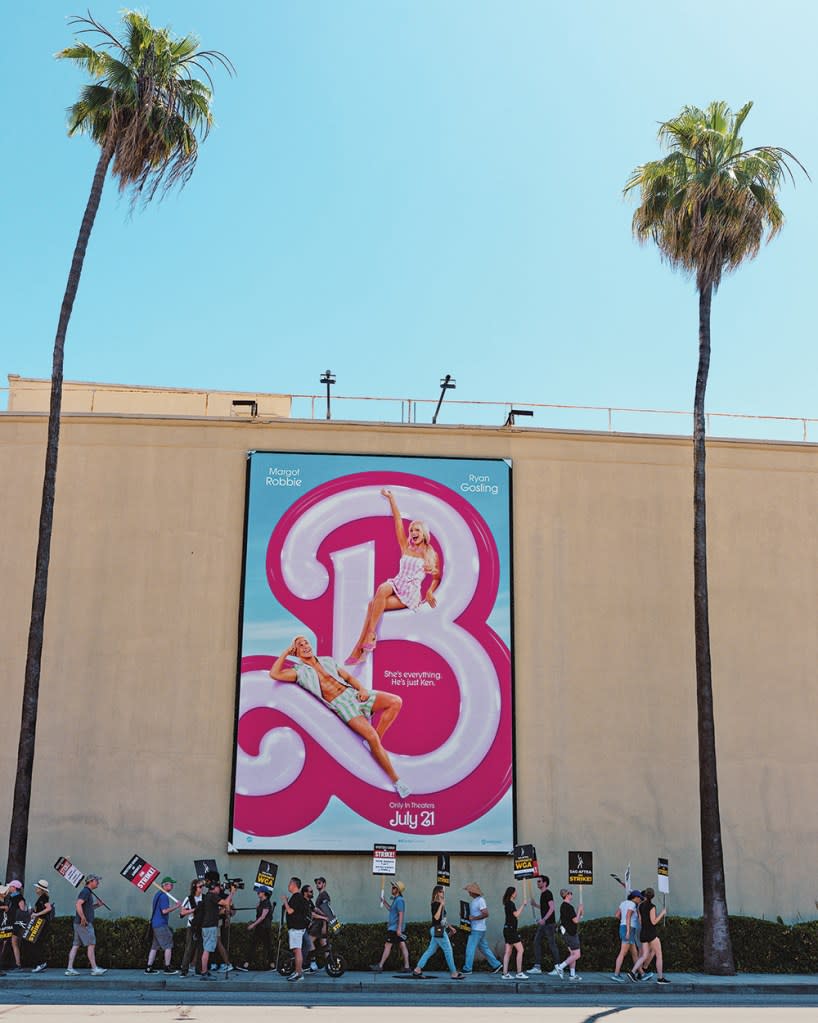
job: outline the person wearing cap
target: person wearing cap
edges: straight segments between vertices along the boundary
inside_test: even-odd
[[[469,909],[469,919],[471,928],[466,945],[464,964],[462,972],[466,974],[472,973],[475,953],[479,950],[487,960],[493,973],[502,973],[502,964],[489,946],[486,933],[486,921],[489,915],[487,904],[480,887],[477,883],[470,883],[463,888],[471,897]]]
[[[94,919],[95,909],[103,905],[102,901],[95,896],[95,892],[101,880],[100,876],[92,873],[88,875],[75,903],[75,913],[73,919],[73,942],[69,953],[67,969],[64,973],[68,976],[75,976],[80,973],[74,967],[75,958],[81,944],[85,947],[93,976],[100,976],[108,971],[97,966],[95,955],[96,938],[94,928]]]
[[[563,962],[555,965],[553,974],[564,980],[564,970],[569,967],[569,980],[576,981],[582,979],[575,973],[575,965],[581,956],[581,946],[578,929],[584,913],[584,906],[582,902],[576,910],[572,902],[573,892],[569,889],[560,889],[560,896],[562,900],[560,908],[560,926],[569,954]]]
[[[246,971],[250,969],[251,962],[253,962],[258,944],[261,943],[263,954],[264,970],[270,969],[272,964],[272,925],[273,905],[270,900],[270,890],[262,885],[256,888],[258,899],[255,918],[247,927],[247,931],[250,936],[248,953],[242,969]]]
[[[628,975],[630,980],[645,979],[645,975],[639,976],[641,970],[645,969],[655,957],[656,965],[657,984],[666,985],[670,983],[669,979],[664,975],[662,945],[656,928],[658,924],[666,915],[665,907],[657,914],[653,901],[655,893],[653,888],[649,887],[644,890],[642,902],[639,907],[639,914],[641,922],[641,954]]]
[[[211,981],[217,979],[210,975],[209,959],[211,954],[219,947],[223,960],[224,973],[232,970],[232,966],[228,961],[227,954],[220,942],[219,933],[220,912],[229,912],[232,908],[233,896],[238,887],[232,883],[225,895],[222,882],[217,875],[212,878],[205,878],[209,889],[202,900],[201,920],[202,942],[201,981]]]
[[[18,921],[24,921],[27,907],[23,893],[22,883],[18,880],[13,880],[8,883],[6,895],[4,899],[5,909],[5,923],[7,927],[12,928],[19,925]],[[21,961],[20,940],[17,934],[13,931],[10,939],[15,965],[9,969],[13,971],[21,969]],[[5,952],[5,942],[3,950]]]
[[[173,947],[173,933],[169,924],[169,916],[174,910],[179,909],[181,904],[175,899],[171,900],[170,894],[176,881],[171,876],[165,876],[160,883],[161,890],[154,895],[150,922],[153,936],[146,967],[144,972],[149,975],[159,972],[154,966],[155,961],[158,950],[162,948],[164,955],[164,973],[168,975],[175,975],[179,971],[171,967],[171,962]]]
[[[611,977],[615,982],[624,983],[625,978],[621,973],[622,966],[625,958],[629,952],[632,957],[633,965],[637,960],[637,934],[638,906],[642,899],[642,892],[638,890],[632,890],[620,904],[616,912],[615,916],[619,924],[619,931],[620,949],[615,964],[615,970]]]
[[[54,918],[55,908],[52,902],[47,879],[40,879],[35,886],[37,897],[31,916],[32,919],[43,918],[43,924],[34,949],[45,947],[43,943],[50,925],[50,921]],[[43,960],[32,969],[32,973],[41,972],[47,968],[48,962]]]
[[[388,910],[387,934],[382,955],[379,963],[373,964],[369,968],[374,972],[382,972],[384,966],[390,955],[394,944],[398,944],[403,962],[402,973],[410,973],[409,953],[404,928],[406,917],[406,906],[404,896],[406,886],[402,881],[396,880],[391,884],[391,899],[382,899],[382,906]]]

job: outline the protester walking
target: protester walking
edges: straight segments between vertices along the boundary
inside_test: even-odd
[[[658,914],[652,901],[655,896],[654,890],[649,887],[644,890],[644,900],[639,907],[639,912],[641,923],[641,954],[628,975],[630,979],[636,981],[640,970],[644,970],[655,957],[656,965],[657,984],[665,985],[670,983],[669,979],[664,976],[662,946],[656,929],[657,925],[666,915],[666,909],[662,909]]]
[[[523,944],[518,931],[518,920],[525,907],[525,901],[518,910],[515,904],[516,890],[515,886],[509,886],[505,891],[502,901],[505,915],[503,934],[505,944],[503,959],[503,979],[528,979],[527,974],[522,970],[523,952]],[[512,975],[509,971],[509,964],[512,950],[516,951],[516,975]]]
[[[180,975],[184,977],[188,976],[191,963],[194,963],[194,973],[199,974],[202,948],[201,909],[197,912],[198,907],[202,906],[204,882],[196,877],[190,883],[189,893],[183,901],[180,910],[180,917],[186,920],[185,947],[180,968]]]
[[[552,974],[564,979],[564,970],[569,968],[569,981],[577,981],[581,979],[575,972],[575,966],[581,955],[580,941],[578,932],[578,928],[584,913],[584,907],[581,903],[577,910],[572,904],[573,892],[568,889],[561,889],[560,894],[562,901],[560,908],[560,928],[569,951],[569,955],[562,963],[556,964]]]
[[[35,885],[35,891],[37,898],[31,915],[33,919],[42,919],[42,924],[36,942],[33,946],[35,950],[45,948],[45,940],[50,929],[50,925],[56,914],[55,907],[51,900],[48,881],[41,878]],[[32,973],[39,973],[46,969],[48,965],[47,961],[43,960],[33,967]]]
[[[540,974],[542,970],[542,943],[544,937],[547,941],[552,958],[552,964],[556,964],[559,960],[559,954],[556,942],[556,908],[553,894],[550,888],[550,877],[544,876],[537,878],[536,883],[540,893],[539,898],[539,916],[534,936],[534,965],[527,971],[531,974]],[[533,898],[530,903],[536,908],[538,903]]]
[[[249,970],[256,955],[257,947],[261,944],[263,956],[263,970],[269,970],[272,965],[272,919],[273,909],[270,899],[270,891],[265,888],[257,888],[258,901],[255,911],[255,920],[246,926],[250,939],[247,960],[244,964],[244,970]]]
[[[391,899],[382,899],[382,906],[388,910],[387,933],[386,940],[381,958],[379,962],[369,967],[374,972],[382,972],[383,968],[391,953],[393,945],[398,944],[403,963],[402,973],[411,973],[406,937],[404,930],[406,919],[406,906],[404,896],[406,888],[404,882],[397,880],[391,884]]]
[[[95,954],[96,937],[94,927],[95,910],[104,904],[95,894],[101,880],[100,876],[92,873],[88,875],[75,903],[75,913],[73,919],[73,941],[69,954],[67,968],[65,972],[66,976],[76,976],[80,973],[73,967],[80,944],[85,947],[93,976],[100,976],[108,971],[97,966]]]
[[[618,928],[620,947],[615,963],[615,969],[610,978],[617,982],[624,983],[625,978],[620,974],[626,955],[630,954],[632,958],[632,965],[636,964],[638,958],[637,933],[638,909],[643,897],[641,891],[633,889],[618,907],[615,916],[618,921]]]
[[[179,971],[172,968],[171,963],[173,947],[173,934],[169,921],[169,915],[181,906],[177,900],[171,898],[171,893],[176,880],[167,875],[160,883],[161,890],[154,895],[150,923],[152,931],[152,941],[145,969],[145,974],[154,974],[159,972],[154,965],[158,951],[162,949],[164,960],[164,974],[169,975],[176,975]]]
[[[486,933],[486,921],[489,916],[489,911],[480,886],[476,883],[470,883],[463,888],[471,897],[469,908],[469,920],[471,929],[467,940],[464,964],[462,972],[466,974],[472,973],[475,953],[479,950],[487,960],[493,973],[502,973],[502,964],[496,956],[489,945]]]
[[[430,939],[429,945],[422,955],[413,972],[414,977],[423,977],[423,969],[431,957],[438,948],[442,951],[452,979],[457,980],[464,980],[466,975],[458,971],[455,965],[450,935],[456,933],[456,929],[448,924],[445,906],[445,888],[441,885],[435,885],[432,891],[430,912],[431,916]]]

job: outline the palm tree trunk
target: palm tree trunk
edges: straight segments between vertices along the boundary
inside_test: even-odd
[[[58,456],[65,338],[82,271],[86,249],[100,202],[105,179],[114,149],[113,137],[104,145],[97,164],[89,197],[76,243],[63,300],[54,344],[50,404],[38,540],[25,673],[15,787],[10,825],[6,878],[24,881],[27,849],[39,690]]]
[[[705,396],[710,360],[710,319],[713,285],[709,282],[699,286],[699,358],[694,405],[694,608],[698,730],[701,846],[702,863],[704,946],[704,972],[721,975],[733,975],[735,971],[729,928],[719,806],[709,627],[707,563],[705,450]]]

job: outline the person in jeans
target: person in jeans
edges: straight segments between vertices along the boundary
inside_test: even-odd
[[[538,974],[542,972],[542,943],[544,937],[547,941],[554,965],[558,962],[560,958],[555,938],[556,926],[556,911],[553,893],[550,889],[550,879],[547,875],[537,878],[536,883],[540,893],[539,898],[539,915],[534,937],[534,965],[530,968],[529,973]],[[532,899],[531,904],[536,908],[538,903]]]
[[[179,915],[186,920],[186,934],[185,947],[179,974],[184,977],[188,975],[191,963],[194,963],[194,972],[198,974],[202,948],[202,935],[200,921],[196,916],[196,910],[203,900],[204,881],[195,878],[190,882],[189,895],[183,900]]]
[[[418,962],[413,972],[414,976],[423,977],[423,968],[434,953],[438,948],[443,952],[446,963],[454,980],[465,980],[465,975],[457,970],[454,961],[450,935],[456,933],[456,929],[448,924],[445,908],[445,888],[441,885],[436,885],[433,889],[431,899],[431,910],[430,943]]]
[[[471,897],[469,912],[469,919],[471,927],[466,946],[464,965],[461,972],[468,974],[472,972],[475,953],[479,950],[486,958],[494,973],[500,973],[503,965],[493,952],[488,943],[486,933],[486,921],[489,915],[486,901],[479,885],[475,883],[470,883],[463,888]]]
[[[92,873],[88,875],[76,901],[73,922],[73,941],[69,954],[67,968],[64,974],[75,977],[79,973],[74,967],[75,958],[80,945],[85,947],[93,976],[100,976],[108,971],[97,966],[95,955],[96,937],[94,927],[94,910],[103,904],[94,894],[101,880],[100,876]]]

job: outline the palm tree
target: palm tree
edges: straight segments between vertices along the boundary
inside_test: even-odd
[[[133,204],[140,198],[146,203],[175,184],[184,185],[195,168],[199,145],[212,127],[210,70],[216,63],[232,73],[232,64],[221,52],[199,50],[196,37],[173,38],[168,29],[155,29],[139,12],[123,12],[123,42],[90,16],[71,18],[78,35],[91,34],[97,43],[96,49],[82,40],[58,53],[56,58],[72,60],[95,79],[83,88],[79,99],[69,110],[69,134],[88,133],[101,150],[72,259],[54,343],[51,392],[40,519],[25,674],[18,756],[7,861],[7,877],[24,880],[28,834],[28,827],[58,453],[65,338],[84,263],[86,249],[109,167],[122,192],[130,191]],[[208,84],[192,76],[202,73]]]
[[[749,102],[735,115],[724,102],[713,102],[704,110],[686,106],[677,117],[661,124],[658,134],[669,155],[637,167],[623,188],[626,195],[637,189],[641,200],[631,223],[638,242],[654,241],[667,263],[695,278],[699,299],[699,357],[694,402],[694,607],[704,931],[704,967],[709,974],[733,974],[735,970],[729,929],[719,807],[709,631],[705,487],[705,395],[710,359],[710,318],[712,298],[723,276],[757,255],[763,240],[770,241],[782,228],[784,218],[776,194],[786,176],[793,180],[791,162],[804,169],[789,150],[768,146],[745,149],[739,132],[753,104]]]

